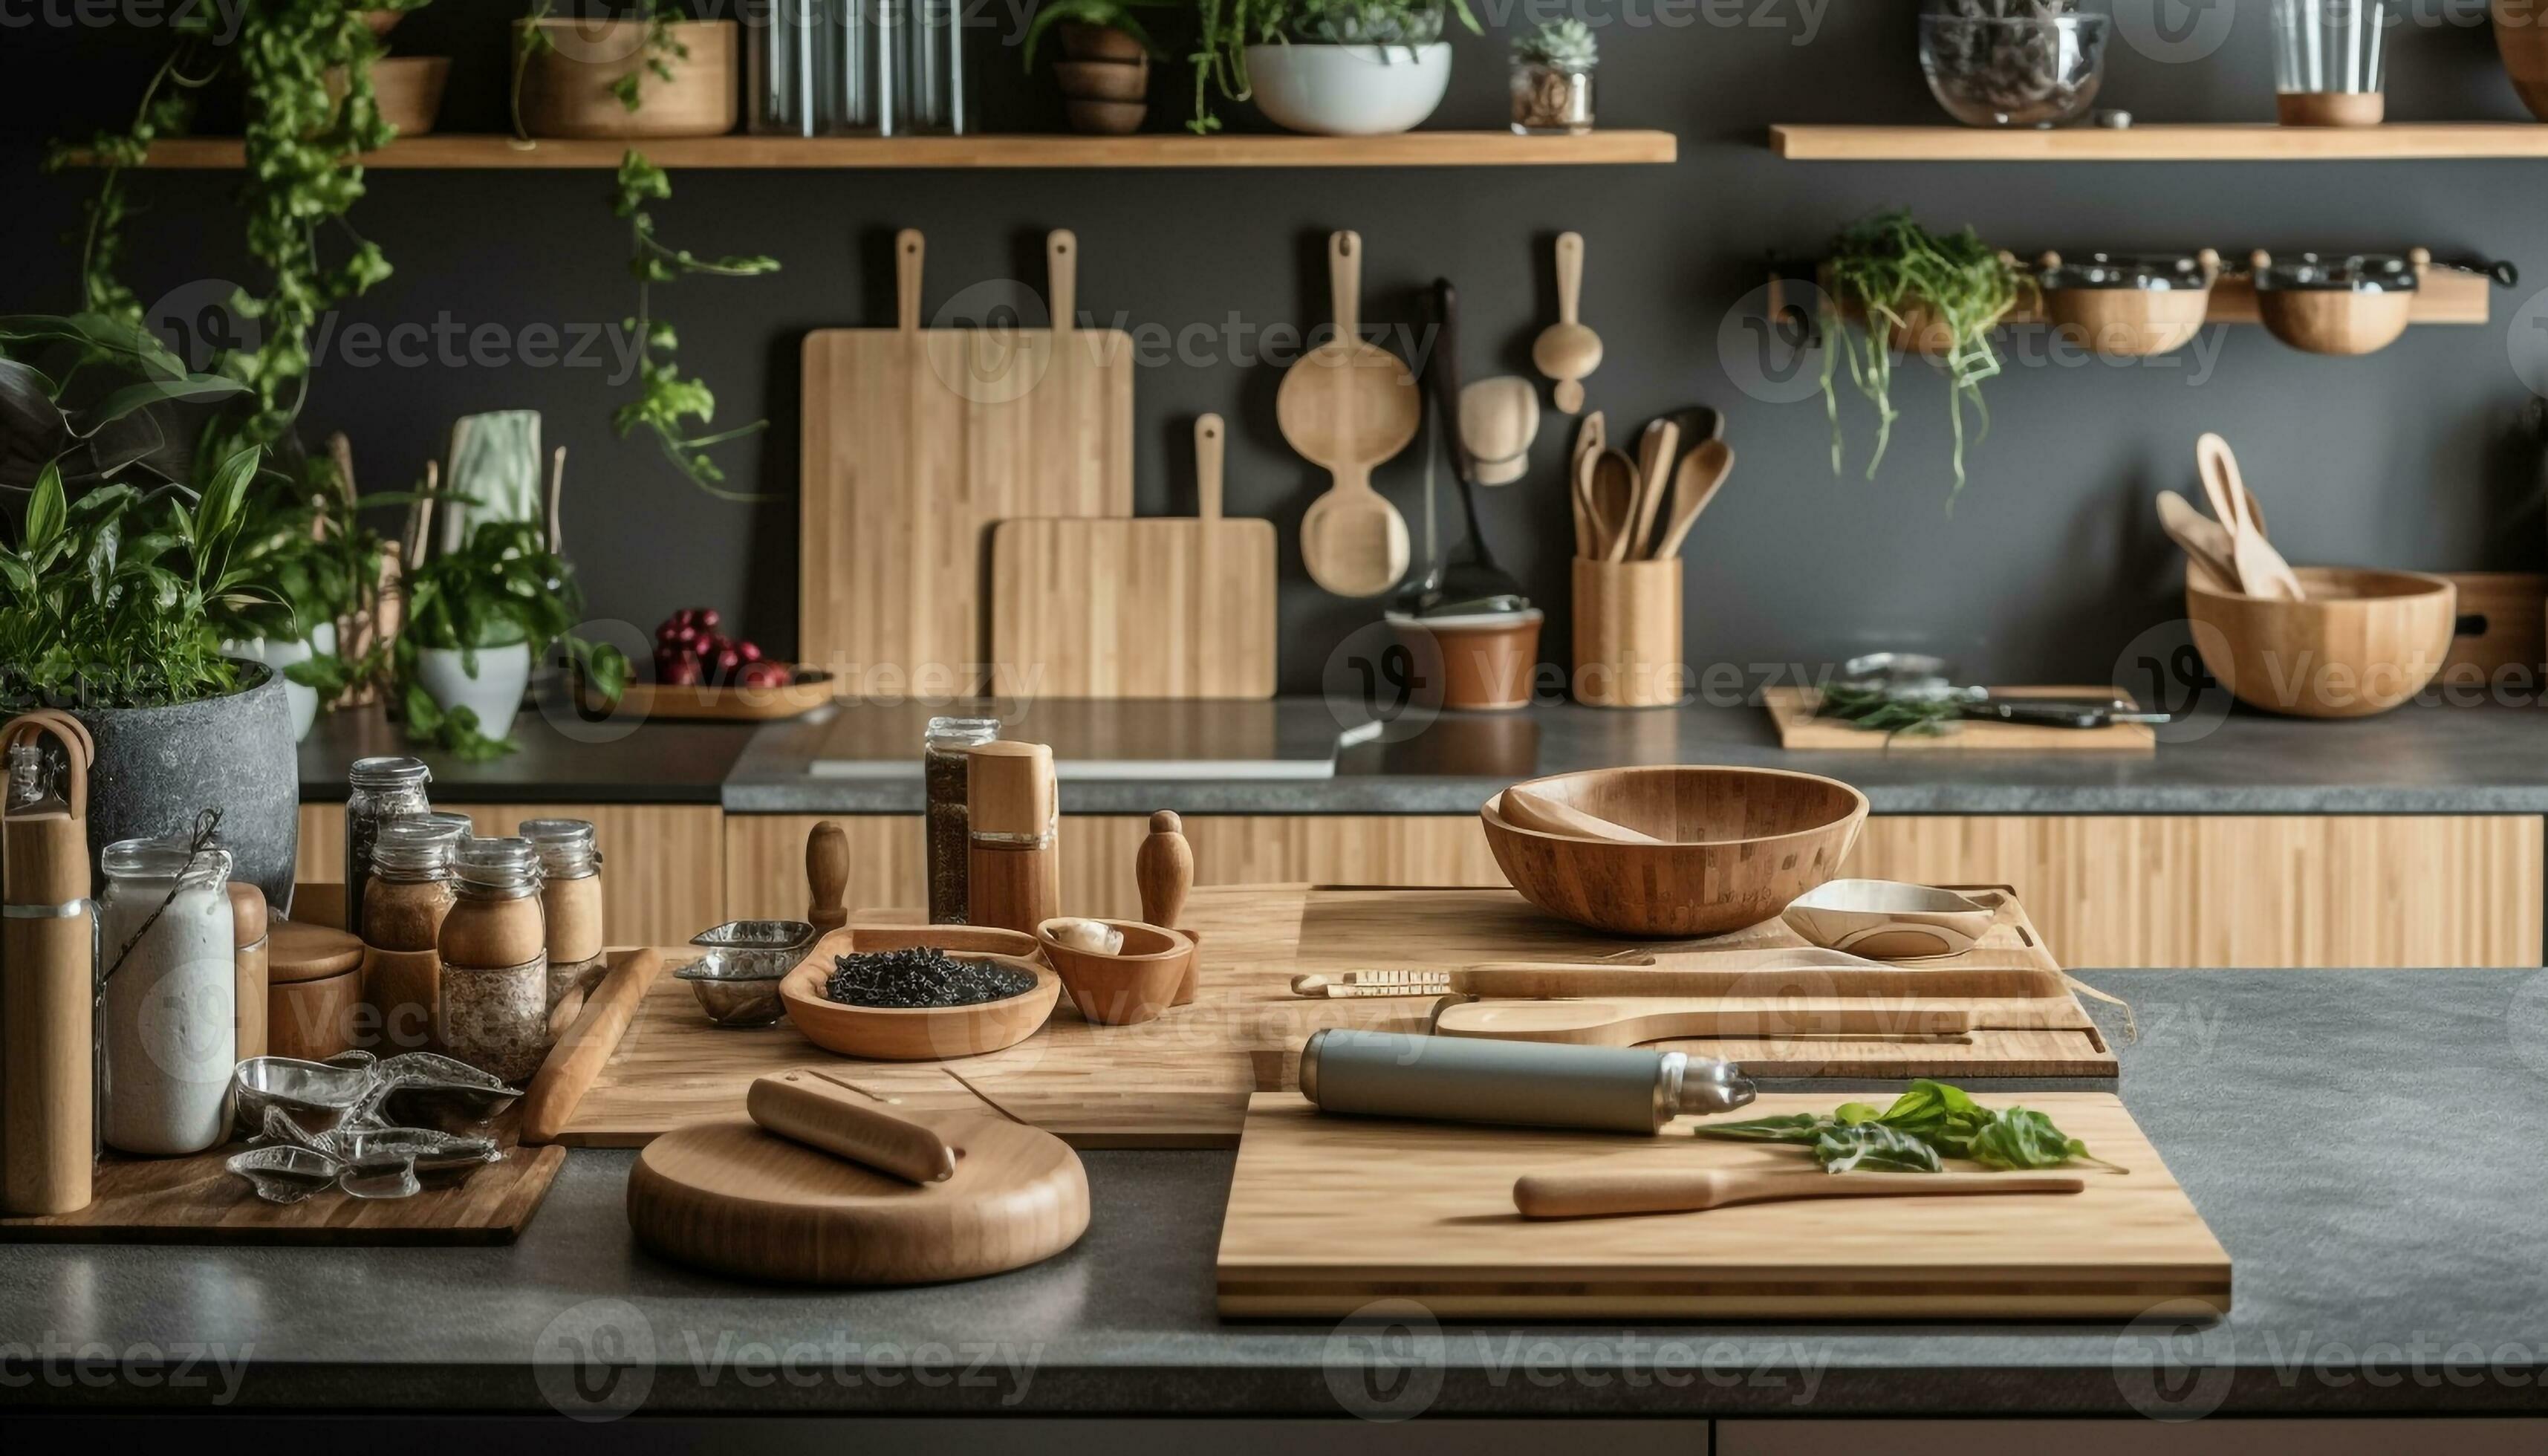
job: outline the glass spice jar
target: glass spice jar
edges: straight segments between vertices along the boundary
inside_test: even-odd
[[[408,757],[376,757],[359,760],[349,770],[349,790],[344,813],[344,870],[346,930],[361,937],[366,890],[371,875],[375,845],[382,826],[393,820],[431,812],[426,790],[431,773],[421,761]]]
[[[966,924],[968,895],[970,749],[998,740],[1002,727],[997,719],[939,716],[927,721],[923,745],[929,919],[932,924]]]
[[[441,965],[436,1032],[446,1053],[510,1083],[520,1083],[537,1071],[552,1045],[548,1022],[546,933],[540,898],[540,855],[527,840],[516,838],[474,839],[460,849],[454,863],[455,902],[443,925],[439,943]]]
[[[364,942],[377,950],[406,953],[436,951],[442,926],[456,899],[451,870],[459,836],[437,815],[392,821],[383,827],[375,844],[371,878],[364,891]]]
[[[535,819],[520,821],[516,832],[532,844],[540,859],[542,877],[540,893],[546,929],[545,947],[549,973],[548,995],[551,1006],[585,979],[601,957],[604,938],[602,881],[598,871],[603,860],[595,845],[595,828],[591,822],[577,819]]]
[[[1523,136],[1582,135],[1593,130],[1592,74],[1587,67],[1516,60],[1510,71],[1511,132]]]

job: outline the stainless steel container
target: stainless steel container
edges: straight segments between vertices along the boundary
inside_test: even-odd
[[[1410,1035],[1328,1028],[1312,1035],[1302,1050],[1301,1093],[1323,1112],[1456,1122],[1655,1134],[1682,1113],[1719,1113],[1747,1106],[1758,1095],[1753,1083],[1733,1063],[1639,1047],[1603,1047]]]

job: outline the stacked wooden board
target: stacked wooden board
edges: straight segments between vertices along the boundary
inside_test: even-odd
[[[929,1065],[829,1060],[789,1026],[742,1032],[709,1027],[688,987],[659,973],[589,1091],[556,1123],[561,1142],[631,1147],[692,1120],[734,1114],[754,1077],[813,1063],[918,1108],[990,1105],[1082,1146],[1226,1147],[1236,1141],[1250,1094],[1296,1086],[1299,1048],[1315,1030],[1339,1026],[1410,1033],[1429,1030],[1436,998],[1323,999],[1293,995],[1296,974],[1383,967],[1448,970],[1488,961],[1592,962],[1639,947],[1547,919],[1507,890],[1394,890],[1254,886],[1197,889],[1182,920],[1200,935],[1201,999],[1140,1027],[1094,1027],[1064,1003],[1042,1033],[1000,1053]],[[1987,1013],[1993,1000],[2024,999],[2026,1020],[2018,1026],[1983,1025],[1964,1038],[1838,1037],[1716,1039],[1670,1044],[1740,1061],[1763,1076],[1884,1080],[1925,1074],[1975,1081],[2003,1078],[2113,1079],[2116,1057],[2084,1011],[2064,992],[2053,996],[1949,998]],[[2016,900],[1973,952],[1908,975],[2026,972],[2058,983],[2061,971]],[[1801,946],[1774,921],[1715,944],[1717,951]],[[1680,964],[1709,952],[1664,948],[1657,958]]]

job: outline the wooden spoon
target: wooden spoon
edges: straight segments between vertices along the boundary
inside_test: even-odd
[[[1583,418],[1571,456],[1567,483],[1576,533],[1576,556],[1584,560],[1596,558],[1594,522],[1588,505],[1589,496],[1584,484],[1589,476],[1589,462],[1606,446],[1604,415],[1595,410]]]
[[[1704,1211],[1742,1204],[1809,1199],[2010,1194],[2078,1194],[2086,1188],[2085,1178],[2074,1174],[2015,1173],[1830,1173],[1818,1168],[1753,1167],[1706,1169],[1655,1167],[1633,1171],[1577,1171],[1528,1174],[1516,1180],[1513,1193],[1516,1210],[1525,1218],[1554,1219]]]
[[[1734,464],[1734,452],[1719,439],[1709,439],[1702,442],[1683,459],[1675,474],[1672,492],[1676,512],[1654,557],[1659,560],[1676,558],[1694,523],[1729,477]]]
[[[1903,1000],[1803,1002],[1789,996],[1757,999],[1641,997],[1615,1000],[1483,1000],[1441,1008],[1431,1030],[1436,1035],[1585,1046],[1622,1046],[1686,1038],[1868,1037],[1910,1039],[1965,1036],[1971,1031],[1973,1012],[1964,1006]]]
[[[1518,828],[1561,837],[1616,843],[1661,844],[1665,841],[1586,812],[1551,797],[1512,786],[1500,795],[1499,815],[1508,824]]]
[[[1680,451],[1680,426],[1669,417],[1650,422],[1640,440],[1638,500],[1624,559],[1648,560],[1647,547],[1653,539],[1654,525],[1670,488],[1674,467]]]
[[[1639,484],[1635,461],[1617,448],[1605,448],[1589,462],[1588,502],[1592,512],[1595,531],[1594,560],[1622,561],[1635,509]]]
[[[1579,321],[1585,240],[1579,232],[1567,231],[1556,239],[1555,250],[1560,319],[1539,333],[1532,350],[1534,367],[1557,384],[1552,396],[1557,407],[1566,413],[1581,413],[1586,401],[1582,380],[1597,369],[1602,357],[1602,343],[1595,332]]]
[[[1301,529],[1303,556],[1310,575],[1323,590],[1347,597],[1369,597],[1387,592],[1403,578],[1411,559],[1408,527],[1397,507],[1371,488],[1371,469],[1401,453],[1415,437],[1422,414],[1422,394],[1404,362],[1359,336],[1359,303],[1362,244],[1357,233],[1339,230],[1328,241],[1335,336],[1298,361],[1284,376],[1277,398],[1278,424],[1287,442],[1300,454],[1332,474],[1333,487],[1311,505]]]
[[[2190,568],[2208,574],[2221,591],[2238,591],[2233,547],[2227,528],[2175,492],[2160,492],[2156,505],[2163,530],[2187,556]]]
[[[2233,453],[2224,437],[2208,432],[2198,440],[2198,461],[2208,498],[2230,538],[2235,585],[2249,595],[2304,601],[2307,593],[2283,557],[2267,541],[2247,510],[2248,496]]]

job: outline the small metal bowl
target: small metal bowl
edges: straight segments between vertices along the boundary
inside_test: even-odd
[[[733,921],[693,937],[690,943],[703,949],[723,968],[719,974],[733,978],[747,979],[764,975],[774,978],[785,975],[807,956],[819,935],[810,923],[773,920]]]
[[[410,1052],[384,1060],[373,1070],[377,1085],[366,1115],[387,1125],[458,1132],[484,1125],[512,1106],[522,1094],[500,1079],[456,1059],[432,1053]]]
[[[370,1066],[342,1066],[275,1056],[242,1059],[232,1070],[235,1124],[241,1133],[252,1136],[266,1132],[268,1110],[282,1114],[304,1133],[312,1136],[327,1133],[342,1125],[362,1108],[374,1089],[375,1079]]]
[[[331,1187],[344,1171],[342,1163],[327,1155],[303,1146],[278,1145],[258,1148],[233,1155],[225,1162],[228,1171],[248,1182],[259,1198],[275,1204],[296,1204]]]
[[[801,954],[774,970],[770,957],[757,952],[711,951],[704,958],[675,970],[676,978],[689,983],[712,1024],[722,1028],[756,1028],[774,1025],[785,1015],[777,989],[788,971],[803,959]]]

